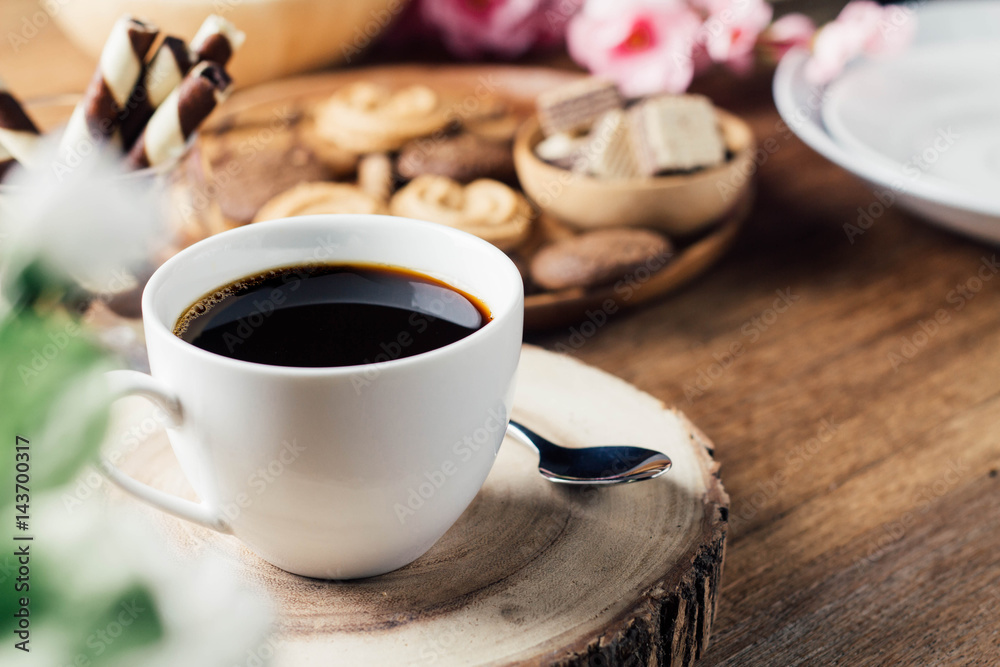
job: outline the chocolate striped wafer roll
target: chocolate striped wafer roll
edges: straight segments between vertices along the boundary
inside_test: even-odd
[[[218,15],[210,15],[205,20],[192,40],[191,47],[199,62],[214,62],[225,67],[233,54],[245,41],[245,34],[237,29],[232,23]]]
[[[0,145],[4,148],[8,158],[12,157],[23,164],[30,164],[40,141],[40,133],[38,128],[27,114],[18,100],[11,94],[2,80],[0,80]]]
[[[71,117],[60,143],[60,154],[82,153],[81,142],[108,141],[119,127],[121,115],[142,73],[144,60],[158,33],[158,28],[126,16],[115,23],[104,46],[97,69],[86,92]]]
[[[231,80],[222,67],[216,63],[204,62],[195,66],[176,89],[168,97],[153,114],[144,131],[128,154],[127,163],[132,168],[139,169],[166,163],[182,154],[188,139],[211,112],[228,96]]]
[[[168,35],[158,48],[132,92],[121,115],[121,126],[120,130],[123,150],[127,151],[132,146],[155,111],[181,82],[193,65],[194,57],[187,45],[182,39]]]

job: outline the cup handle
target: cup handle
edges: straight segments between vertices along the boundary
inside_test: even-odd
[[[231,529],[218,511],[205,503],[197,503],[159,490],[136,480],[124,472],[102,455],[101,467],[105,475],[127,492],[153,506],[174,516],[209,528],[222,533],[231,533]],[[113,400],[132,395],[143,395],[166,412],[171,426],[180,426],[183,415],[181,405],[177,397],[158,380],[149,375],[131,370],[115,370],[105,374]]]

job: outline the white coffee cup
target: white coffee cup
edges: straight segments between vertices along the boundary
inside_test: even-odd
[[[311,577],[340,579],[377,575],[404,566],[422,555],[454,524],[482,486],[503,439],[511,407],[522,334],[523,291],[520,273],[506,255],[484,240],[441,225],[387,216],[321,215],[258,223],[210,237],[178,253],[155,272],[143,292],[142,310],[151,374],[117,370],[108,375],[117,393],[146,395],[170,415],[169,438],[176,456],[201,501],[197,503],[155,490],[104,461],[109,476],[132,494],[173,515],[237,536],[263,559],[289,572]],[[316,262],[382,264],[407,268],[441,280],[484,301],[493,319],[468,337],[429,352],[402,358],[388,340],[385,360],[361,366],[321,368],[283,367],[246,362],[204,351],[172,333],[178,316],[203,296],[232,281],[273,268]]]

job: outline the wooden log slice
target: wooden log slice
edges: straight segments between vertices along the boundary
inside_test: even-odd
[[[308,665],[500,665],[516,663],[538,665],[690,665],[708,646],[725,552],[728,498],[718,477],[709,440],[680,413],[621,380],[564,356],[525,346],[519,371],[514,417],[545,435],[571,446],[630,443],[661,450],[673,458],[673,468],[659,479],[617,487],[568,487],[547,482],[536,472],[537,456],[512,440],[505,442],[485,486],[457,523],[427,554],[405,568],[380,577],[348,582],[321,581],[292,575],[262,561],[231,536],[223,536],[142,506],[142,510],[163,532],[182,559],[204,551],[221,554],[247,583],[273,597],[277,615],[275,635],[268,640],[277,667]],[[193,498],[162,433],[156,433],[129,455],[124,468],[159,488]],[[127,400],[122,428],[147,418],[151,409],[140,399]],[[136,507],[140,504],[115,490],[110,501]]]

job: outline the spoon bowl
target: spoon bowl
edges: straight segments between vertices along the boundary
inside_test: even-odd
[[[629,445],[580,448],[568,448],[557,445],[517,422],[510,421],[506,433],[516,440],[535,450],[539,455],[539,471],[545,478],[557,483],[584,485],[607,485],[627,483],[655,478],[667,471],[672,465],[671,460],[663,453],[653,450]]]

